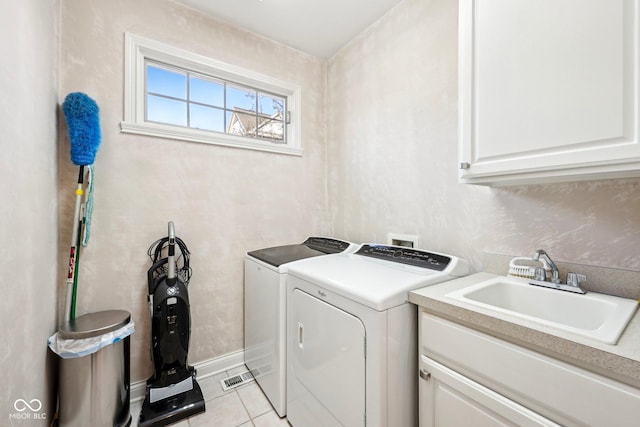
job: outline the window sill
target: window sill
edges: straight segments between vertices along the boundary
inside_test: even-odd
[[[302,148],[273,143],[265,141],[253,141],[248,138],[224,134],[212,134],[211,132],[188,128],[183,128],[153,123],[148,123],[140,124],[123,121],[121,124],[121,132],[179,140],[217,145],[261,151],[298,156],[302,156],[303,152]]]

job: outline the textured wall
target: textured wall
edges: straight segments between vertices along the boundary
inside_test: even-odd
[[[448,0],[405,0],[330,60],[328,71],[328,164],[330,217],[336,234],[355,240],[386,241],[387,232],[419,234],[424,247],[465,257],[481,270],[482,251],[527,255],[542,247],[558,260],[635,270],[640,270],[640,179],[614,180],[504,188],[491,188],[457,184],[457,2]]]
[[[56,134],[57,86],[58,1],[27,0],[9,5],[3,3],[0,19],[0,92],[0,145],[2,152],[0,156],[0,192],[2,199],[0,210],[2,243],[0,247],[0,288],[4,294],[0,301],[0,317],[2,344],[0,355],[0,368],[2,379],[0,390],[0,425],[49,425],[55,409],[53,389],[55,374],[55,359],[47,350],[47,338],[57,329],[56,314],[57,225]],[[19,402],[17,411],[13,405],[19,398],[27,402],[35,411],[30,410]],[[11,416],[24,416],[29,418],[18,419]],[[40,409],[34,398],[42,402]]]
[[[191,248],[194,273],[190,292],[194,325],[190,361],[194,363],[242,348],[242,257],[246,250],[301,240],[309,234],[331,234],[357,241],[386,241],[387,232],[419,234],[425,247],[466,257],[480,270],[483,250],[509,254],[529,254],[542,247],[558,260],[640,270],[640,180],[614,180],[495,189],[457,184],[457,2],[444,0],[406,0],[327,63],[240,30],[167,0],[110,1],[66,0],[62,4],[61,36],[60,99],[72,91],[86,91],[101,107],[103,143],[96,161],[95,209],[89,246],[82,251],[78,313],[118,307],[132,312],[138,330],[133,338],[132,363],[134,381],[146,378],[151,371],[148,349],[150,327],[146,299],[147,247],[165,233],[167,220],[175,221],[178,233]],[[305,152],[303,158],[119,133],[119,124],[123,117],[123,32],[127,31],[301,85],[303,89],[303,133]],[[77,170],[69,161],[68,144],[62,133],[59,155],[60,253],[65,255],[70,235],[74,186]],[[59,284],[62,292],[66,259],[60,259]]]
[[[62,3],[62,32],[60,98],[73,91],[84,91],[96,100],[101,109],[102,143],[96,159],[95,204],[90,243],[81,254],[78,314],[116,307],[130,311],[138,329],[132,340],[132,382],[150,376],[152,366],[149,358],[150,326],[146,297],[146,270],[151,266],[146,253],[150,244],[166,234],[167,221],[175,221],[177,235],[183,239],[191,251],[192,278],[190,292],[193,325],[190,358],[191,364],[243,348],[243,255],[248,250],[302,240],[309,234],[322,233],[326,227],[322,221],[324,205],[326,134],[325,118],[326,64],[315,58],[240,30],[167,0],[110,1],[66,0]],[[291,156],[119,133],[119,125],[123,118],[124,31],[302,85],[304,157]],[[60,253],[66,253],[71,233],[73,192],[77,169],[71,165],[66,138],[61,135],[63,145],[60,151]],[[64,273],[65,258],[59,265]]]

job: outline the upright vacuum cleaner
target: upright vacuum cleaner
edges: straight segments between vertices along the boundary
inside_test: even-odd
[[[148,271],[148,299],[151,312],[152,336],[152,357],[154,365],[154,374],[147,380],[145,400],[140,411],[139,427],[156,426],[164,426],[205,411],[205,403],[201,389],[196,380],[196,370],[187,363],[190,334],[190,307],[187,287],[191,276],[191,270],[189,266],[189,252],[183,241],[175,236],[174,223],[168,222],[168,236],[153,243],[148,252],[153,264]],[[176,245],[181,254],[176,258]],[[165,251],[167,256],[163,258]]]

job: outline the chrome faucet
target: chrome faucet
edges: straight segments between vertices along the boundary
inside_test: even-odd
[[[534,254],[532,258],[534,261],[538,261],[542,258],[543,261],[547,263],[552,270],[552,276],[550,281],[546,281],[546,273],[544,267],[537,267],[534,271],[534,280],[530,280],[528,284],[572,292],[582,294],[587,293],[580,286],[581,282],[586,281],[586,276],[581,274],[570,272],[567,275],[567,283],[562,285],[559,275],[559,271],[556,265],[544,250],[537,250]]]
[[[543,250],[539,249],[534,254],[532,260],[537,261],[541,258],[547,262],[552,270],[552,275],[551,282],[557,284],[561,283],[559,276],[559,271],[555,263],[551,259],[547,253]],[[542,267],[540,270],[536,269],[536,280],[546,280],[546,276]],[[540,279],[540,272],[542,272],[542,276]]]

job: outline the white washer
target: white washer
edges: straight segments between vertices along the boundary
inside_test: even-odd
[[[286,274],[289,267],[299,260],[347,251],[354,251],[359,247],[352,243],[335,239],[322,237],[309,237],[304,243],[280,246],[248,252],[245,257],[244,270],[244,329],[245,363],[280,417],[286,416]]]
[[[290,266],[287,278],[288,319],[287,420],[295,427],[362,426],[414,426],[418,423],[417,390],[417,308],[408,301],[408,291],[466,275],[469,271],[468,262],[453,256],[394,246],[363,244],[356,253],[332,255],[300,261]]]

